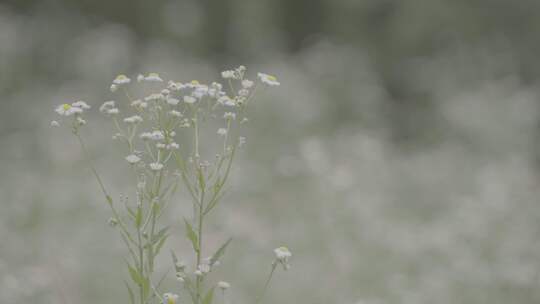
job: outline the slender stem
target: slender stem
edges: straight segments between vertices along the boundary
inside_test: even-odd
[[[277,265],[277,262],[274,261],[272,264],[272,267],[268,277],[265,283],[262,291],[260,295],[256,298],[255,303],[256,304],[260,303],[260,301],[263,297],[265,293],[268,288],[270,282]]]

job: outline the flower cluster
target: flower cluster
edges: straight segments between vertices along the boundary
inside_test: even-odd
[[[117,76],[109,86],[115,100],[104,101],[99,107],[99,111],[112,122],[114,130],[112,138],[123,146],[125,151],[122,157],[132,171],[136,182],[136,197],[133,205],[126,196],[120,199],[126,209],[124,215],[119,211],[94,168],[94,172],[113,214],[108,224],[118,229],[130,255],[127,265],[134,287],[139,290],[138,294],[128,285],[131,302],[147,303],[154,297],[166,304],[176,304],[180,296],[169,292],[161,295],[158,284],[153,282],[154,262],[169,235],[168,228],[160,222],[161,216],[181,182],[192,200],[194,216],[191,220],[184,219],[186,235],[193,247],[196,263],[191,270],[173,254],[173,261],[177,279],[190,296],[194,304],[206,303],[216,286],[224,292],[231,287],[228,282],[221,281],[205,291],[204,283],[207,277],[218,264],[231,240],[229,239],[208,258],[204,258],[203,228],[205,217],[220,203],[237,148],[245,144],[246,140],[240,133],[248,120],[246,116],[248,106],[253,99],[258,86],[276,86],[280,84],[274,76],[258,72],[256,81],[247,78],[247,69],[243,66],[220,73],[226,84],[218,82],[202,83],[196,80],[181,82],[171,80],[165,81],[158,73],[138,74],[135,82],[123,74]],[[50,125],[59,126],[68,122],[87,154],[78,129],[87,123],[81,115],[91,107],[82,100],[73,103],[59,105],[55,110],[60,116],[62,122],[54,121]],[[276,258],[270,278],[278,262],[287,270],[291,254],[285,246],[275,249]],[[218,142],[218,151],[209,149],[209,142]],[[204,140],[202,134],[205,129],[214,135]],[[132,88],[141,83],[146,84],[141,88]]]

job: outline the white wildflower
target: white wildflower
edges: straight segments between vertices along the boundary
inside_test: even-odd
[[[229,119],[235,120],[236,118],[236,114],[232,112],[228,112],[224,113],[224,114],[223,118],[228,120]]]
[[[163,94],[157,93],[155,93],[150,95],[146,97],[145,96],[145,101],[156,101],[163,100],[164,98]]]
[[[169,95],[170,94],[170,90],[166,89],[164,89],[160,92],[164,95]]]
[[[110,115],[114,115],[119,114],[119,109],[117,108],[111,108],[113,109],[109,109],[105,112]]]
[[[115,92],[118,90],[118,85],[114,84],[113,83],[110,87],[110,91],[114,93]]]
[[[247,89],[251,88],[254,84],[254,82],[250,80],[247,79],[243,79],[241,83],[243,88],[246,89]]]
[[[140,123],[144,121],[143,120],[139,115],[135,115],[130,117],[124,118],[124,120],[123,121],[127,123],[134,124]]]
[[[156,146],[158,149],[165,149],[166,147],[167,146],[163,143],[157,143]]]
[[[171,150],[175,150],[179,149],[179,144],[175,143],[177,142],[171,142],[173,143],[169,143],[166,147],[166,149]]]
[[[177,294],[169,293],[165,293],[163,296],[163,304],[177,304],[178,302],[179,297]]]
[[[222,136],[225,136],[227,133],[227,129],[223,128],[219,128],[217,131],[217,135],[218,134]]]
[[[226,70],[221,73],[222,78],[227,79],[231,79],[235,77],[235,72],[231,70]]]
[[[258,73],[258,76],[261,81],[262,82],[270,86],[279,86],[280,84],[275,76],[263,73]]]
[[[59,127],[60,125],[58,121],[53,120],[53,121],[50,122],[50,126],[53,127]]]
[[[144,80],[150,82],[160,82],[164,81],[160,78],[159,74],[155,73],[149,73],[148,76],[145,77]]]
[[[178,99],[169,97],[167,100],[167,103],[174,106],[178,104],[180,101]]]
[[[194,270],[194,274],[197,276],[202,276],[203,274],[200,270],[196,270],[195,272]]]
[[[238,145],[241,146],[245,145],[246,141],[246,137],[240,136],[238,140]]]
[[[72,106],[75,107],[82,108],[80,109],[86,110],[91,108],[87,103],[81,100],[82,101],[79,101],[72,103]]]
[[[287,247],[284,246],[274,249],[274,252],[277,260],[282,261],[287,261],[291,256],[292,258],[292,254]]]
[[[131,79],[126,76],[127,75],[121,74],[120,74],[113,80],[113,84],[119,85],[128,84],[131,82]]]
[[[142,82],[144,79],[145,78],[144,75],[140,74],[137,75],[137,80],[138,82]]]
[[[219,281],[217,285],[220,289],[225,290],[229,289],[232,286],[227,282],[223,281]]]
[[[134,154],[131,154],[125,157],[126,161],[127,161],[131,164],[134,164],[140,161],[141,160],[138,156]]]
[[[239,96],[244,96],[244,97],[249,95],[249,91],[246,89],[242,89],[238,91]]]
[[[201,264],[198,267],[198,269],[202,274],[210,272],[211,268],[209,264]]]
[[[86,120],[82,119],[84,118],[78,117],[77,118],[77,124],[80,126],[82,126],[86,124],[87,123]]]
[[[185,103],[192,104],[196,102],[198,100],[194,97],[190,96],[184,96],[184,98],[183,99]]]
[[[161,131],[157,130],[152,132],[151,132],[149,136],[149,139],[156,141],[162,140],[164,139],[164,135]]]
[[[174,110],[172,110],[169,112],[171,116],[179,117],[183,117],[182,116],[181,112]]]
[[[155,163],[150,163],[149,165],[151,170],[155,171],[159,171],[163,168],[163,164],[162,164],[158,162],[153,162]]]
[[[100,106],[99,111],[103,113],[105,113],[109,110],[115,107],[115,101],[106,101]]]

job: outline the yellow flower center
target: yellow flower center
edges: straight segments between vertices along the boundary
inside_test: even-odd
[[[121,74],[116,77],[118,80],[123,80],[127,78],[127,76],[123,74]]]
[[[196,80],[192,80],[191,83],[191,84],[196,85],[200,84],[198,83],[200,82]]]
[[[287,247],[283,246],[278,248],[281,250],[284,251],[289,251],[289,249]]]
[[[275,76],[269,75],[268,74],[267,78],[272,81],[277,81],[277,78]]]
[[[66,112],[68,110],[71,109],[72,106],[68,104],[63,104],[62,107]]]
[[[166,304],[175,304],[175,302],[174,298],[170,297],[167,302],[169,302]]]

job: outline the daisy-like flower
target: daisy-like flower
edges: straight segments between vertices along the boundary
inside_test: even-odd
[[[184,98],[183,99],[185,103],[192,104],[196,102],[198,100],[195,97],[191,96],[184,96]]]
[[[162,100],[164,99],[164,95],[160,93],[155,93],[150,95],[146,97],[145,96],[145,101],[157,101]]]
[[[84,110],[90,109],[91,107],[85,102],[81,100],[82,101],[77,101],[73,103],[72,104],[73,107],[78,107]]]
[[[217,135],[218,134],[222,136],[225,136],[227,133],[227,129],[223,128],[219,128],[217,131]]]
[[[83,112],[83,111],[81,108],[73,106],[69,104],[61,104],[63,105],[59,105],[55,110],[59,115],[66,116],[70,116],[74,114],[79,114]]]
[[[280,84],[275,76],[263,73],[258,73],[258,77],[260,80],[262,82],[270,86],[279,86]]]
[[[274,249],[274,252],[276,257],[276,261],[283,265],[284,270],[288,270],[290,267],[289,260],[292,256],[292,254],[287,247],[283,246],[278,248]]]
[[[180,102],[179,100],[175,98],[170,97],[168,98],[167,99],[167,103],[174,106],[178,104]]]
[[[143,122],[143,119],[139,115],[135,115],[130,117],[124,118],[124,122],[132,124],[135,124]]]
[[[282,261],[287,261],[291,256],[292,258],[292,254],[287,247],[284,246],[274,249],[274,252],[277,260]]]
[[[150,133],[150,139],[154,140],[155,141],[163,140],[164,139],[164,135],[161,131],[157,130]]]
[[[149,164],[151,170],[156,171],[160,171],[163,167],[164,165],[160,163],[156,162],[152,163]]]
[[[113,109],[109,109],[105,112],[110,115],[114,115],[119,114],[119,109],[117,108],[111,108]]]
[[[219,281],[217,285],[220,289],[225,290],[229,289],[231,286],[228,282],[224,281]]]
[[[131,164],[135,164],[139,162],[141,160],[138,156],[134,154],[131,154],[125,157],[126,161],[127,161]]]
[[[226,70],[222,72],[221,73],[222,78],[227,79],[233,79],[235,76],[235,72],[231,70]]]
[[[165,293],[163,296],[163,304],[177,304],[178,302],[179,297],[177,294],[169,293]]]
[[[181,112],[174,110],[172,110],[168,113],[172,116],[177,117],[182,117],[182,116]]]
[[[99,111],[103,113],[107,113],[107,111],[115,107],[115,101],[110,100],[112,101],[107,101],[102,104],[99,109]]]
[[[113,84],[117,85],[121,85],[128,84],[131,82],[131,79],[126,76],[127,75],[121,74],[120,74],[113,80]]]
[[[160,82],[164,81],[160,78],[159,74],[155,73],[149,73],[145,78],[144,76],[144,80],[148,82]]]

